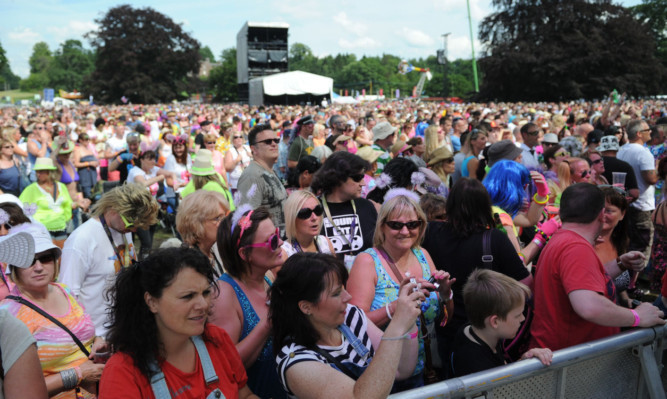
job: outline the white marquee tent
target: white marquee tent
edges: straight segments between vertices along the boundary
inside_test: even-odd
[[[281,104],[291,104],[308,101],[319,103],[322,98],[330,99],[333,87],[333,79],[318,75],[301,71],[288,72],[275,74],[249,80],[249,104],[252,106],[258,106],[266,103]]]

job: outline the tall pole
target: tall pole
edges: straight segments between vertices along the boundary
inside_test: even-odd
[[[479,92],[479,88],[477,70],[475,54],[474,47],[474,42],[471,17],[469,0],[466,0],[468,13],[469,25],[472,54],[472,60],[473,74],[474,80],[475,92]]]
[[[448,65],[448,38],[451,32],[442,35],[443,39],[443,53],[444,57],[443,68],[443,89],[444,97],[451,96],[451,90],[449,93],[447,89],[447,85],[448,77],[447,79]]]

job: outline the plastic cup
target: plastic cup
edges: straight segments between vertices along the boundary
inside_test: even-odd
[[[621,188],[625,188],[626,173],[624,172],[612,172],[613,176],[613,186]]]

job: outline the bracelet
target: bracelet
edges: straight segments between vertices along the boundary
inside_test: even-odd
[[[531,241],[540,249],[542,249],[544,247],[545,243],[540,240],[536,238],[535,238]]]
[[[388,317],[391,321],[393,319],[389,309],[390,302],[387,302],[385,306],[385,309]]]
[[[618,268],[623,272],[628,270],[628,268],[624,266],[620,257],[620,255],[616,260]]]
[[[634,309],[630,309],[634,317],[634,324],[630,327],[635,327],[639,326],[641,320],[638,314]]]
[[[450,289],[450,294],[448,298],[444,299],[440,299],[442,303],[446,305],[447,303],[453,299],[453,290]]]
[[[449,317],[449,316],[446,304],[443,307],[443,318],[440,323],[440,327],[445,327],[448,321]]]
[[[525,256],[522,252],[518,252],[518,255],[522,262],[525,264]]]
[[[76,387],[78,384],[77,372],[72,368],[64,370],[60,372],[60,374],[63,384],[63,388],[66,390],[70,390]]]
[[[546,196],[544,200],[540,201],[537,199],[537,195],[536,193],[533,197],[533,200],[536,204],[541,205],[545,205],[547,204],[549,199],[549,195]]]
[[[407,333],[401,336],[395,337],[384,337],[386,336],[381,337],[381,340],[389,341],[398,340],[408,339],[411,340],[417,338],[418,334],[418,330],[412,333]]]

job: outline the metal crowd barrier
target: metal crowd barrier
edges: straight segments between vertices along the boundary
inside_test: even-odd
[[[667,347],[667,326],[656,327],[630,331],[606,338],[554,352],[553,360],[551,366],[544,366],[536,359],[530,359],[458,378],[451,379],[420,388],[389,396],[390,399],[451,398],[484,399],[557,398],[571,399],[582,398],[598,398],[602,399],[617,398],[646,398],[657,399],[666,397],[661,376],[663,369],[663,353]]]

